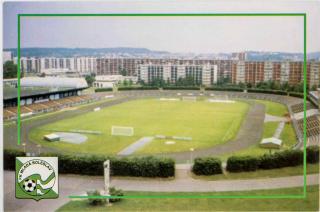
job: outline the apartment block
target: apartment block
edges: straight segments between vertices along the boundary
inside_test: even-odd
[[[139,65],[138,72],[138,76],[139,80],[143,80],[144,82],[149,83],[157,79],[161,79],[171,83],[175,83],[180,78],[193,78],[195,83],[199,84],[208,85],[213,84],[217,82],[217,66],[208,64],[204,65],[180,65],[168,63],[166,64],[155,64],[149,63],[151,64],[143,64]]]

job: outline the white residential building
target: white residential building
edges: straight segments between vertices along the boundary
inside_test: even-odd
[[[212,65],[208,64],[202,65],[193,65],[185,64],[181,65],[168,63],[164,64],[154,64],[150,63],[148,64],[142,64],[138,65],[138,78],[144,82],[149,83],[157,79],[161,79],[171,83],[175,83],[181,78],[190,78],[194,79],[195,83],[205,85],[209,85],[217,83],[217,65]]]

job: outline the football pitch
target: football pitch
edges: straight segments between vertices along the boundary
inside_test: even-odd
[[[235,137],[248,110],[249,104],[245,102],[237,101],[231,104],[225,103],[211,103],[205,100],[193,102],[191,101],[161,101],[158,99],[143,99],[139,100],[134,100],[80,115],[48,124],[32,130],[29,134],[30,140],[42,145],[62,150],[68,152],[83,153],[106,154],[114,155],[118,153],[141,138],[159,135],[163,135],[168,138],[162,139],[156,138],[149,143],[136,150],[133,154],[149,154],[188,151],[192,148],[199,149],[211,147],[215,145],[224,143],[229,141]],[[87,137],[87,141],[80,144],[69,143],[61,141],[55,142],[48,142],[43,139],[44,135],[57,132],[69,132],[74,130],[82,132]],[[134,136],[118,136],[110,134],[112,126],[125,126],[134,128]],[[180,140],[171,137],[184,137],[193,138],[190,140]],[[84,133],[87,131],[97,131],[102,134],[96,134]]]

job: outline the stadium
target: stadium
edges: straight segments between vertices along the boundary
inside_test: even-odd
[[[248,90],[238,91],[224,91],[204,89],[190,90],[169,90],[165,89],[129,90],[89,93],[81,90],[86,88],[85,84],[77,85],[72,80],[66,81],[61,80],[59,84],[49,86],[54,88],[47,93],[43,91],[43,87],[47,82],[37,83],[38,93],[33,89],[29,96],[22,92],[21,98],[29,98],[21,107],[22,128],[21,130],[23,147],[26,151],[37,152],[41,145],[41,152],[55,152],[77,154],[111,155],[120,157],[154,155],[171,157],[180,162],[190,162],[190,157],[211,156],[224,156],[249,154],[258,155],[270,152],[270,148],[273,152],[289,149],[301,149],[303,145],[303,100],[294,96],[257,93]],[[307,145],[316,145],[319,138],[319,117],[316,109],[317,97],[313,94],[314,101],[307,101]],[[17,107],[4,107],[4,117],[8,130],[16,130],[14,124],[17,117]],[[5,144],[9,148],[22,148],[16,146],[17,138],[10,132],[10,137]],[[35,82],[24,82],[23,92],[29,85]],[[68,92],[56,95],[51,94],[52,90],[56,92]]]
[[[104,182],[104,162],[110,159],[110,194],[117,197],[124,195],[129,198],[133,196],[152,198],[132,201],[125,199],[111,207],[122,207],[128,211],[133,204],[136,208],[153,207],[154,203],[153,197],[191,197],[229,195],[240,196],[244,195],[266,197],[284,195],[299,197],[306,191],[313,203],[306,206],[311,209],[317,207],[318,202],[319,144],[319,128],[318,95],[314,91],[308,94],[306,116],[307,152],[306,167],[304,163],[304,150],[303,127],[304,108],[303,99],[290,93],[247,89],[242,89],[179,87],[120,87],[116,89],[90,89],[85,83],[77,84],[72,80],[65,79],[51,84],[47,81],[30,83],[38,86],[25,86],[21,88],[21,113],[20,144],[18,144],[17,127],[17,107],[11,98],[4,108],[4,166],[6,177],[14,178],[15,158],[19,156],[58,156],[60,193],[71,195],[73,200],[66,196],[53,200],[61,210],[71,211],[86,207],[104,210],[106,205],[92,206],[86,201],[77,201],[90,195],[89,191],[96,191],[95,195],[101,195]],[[271,199],[278,209],[303,208],[305,200],[288,199],[284,201]],[[207,203],[199,199],[200,203],[197,207],[202,210],[210,207],[229,208],[222,199],[210,199]],[[260,208],[272,202],[257,200]],[[169,199],[171,207],[177,208],[176,199]],[[255,204],[246,204],[249,210],[255,210]],[[9,192],[14,192],[9,184],[4,187]],[[24,208],[24,202],[19,201],[16,206]],[[160,209],[165,202],[157,201]],[[307,180],[304,191],[304,172]]]

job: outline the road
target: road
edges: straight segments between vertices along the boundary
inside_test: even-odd
[[[303,185],[303,176],[296,176],[261,179],[239,180],[230,180],[208,181],[198,180],[190,178],[185,178],[183,172],[181,177],[177,176],[175,180],[143,179],[134,180],[114,178],[111,179],[111,185],[124,190],[125,191],[143,191],[166,192],[197,192],[230,191],[261,190],[282,188],[298,187]],[[15,173],[11,171],[4,171],[4,195],[5,211],[53,211],[71,200],[67,197],[70,195],[85,195],[86,191],[94,189],[103,190],[103,178],[100,177],[69,175],[59,175],[59,198],[51,200],[42,200],[38,202],[31,200],[23,200],[15,198]],[[307,185],[317,185],[319,182],[319,174],[307,175]]]

